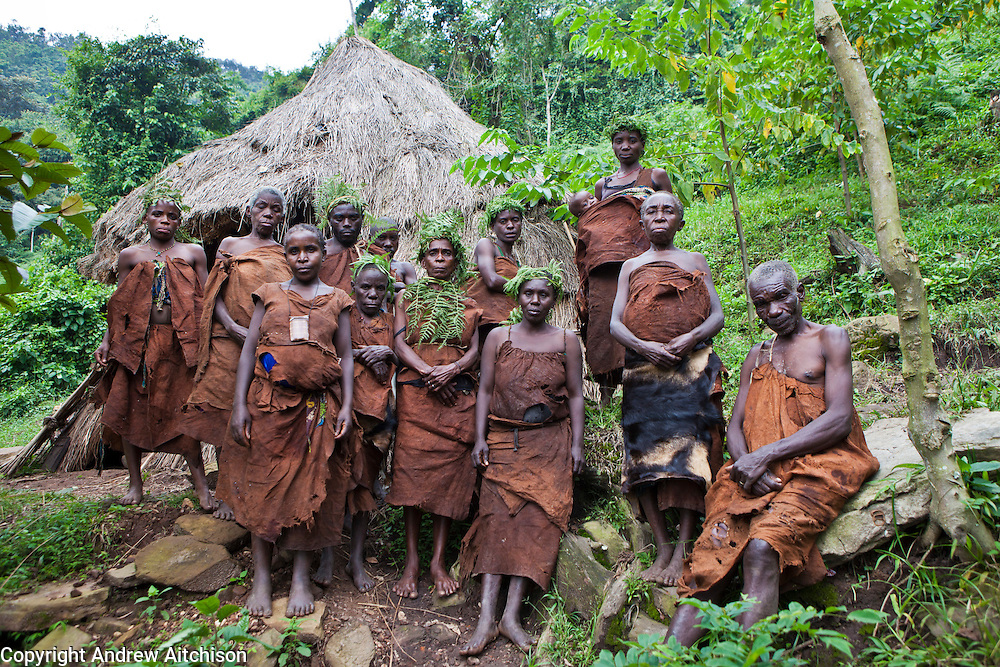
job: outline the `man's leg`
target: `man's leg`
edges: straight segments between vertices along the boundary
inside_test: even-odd
[[[414,599],[418,597],[417,588],[417,582],[419,574],[419,557],[417,547],[420,526],[421,512],[418,508],[407,506],[404,510],[404,519],[406,550],[406,559],[402,575],[393,588],[393,592],[401,597]]]
[[[439,515],[433,515],[432,531],[433,535],[433,551],[429,569],[435,584],[435,591],[440,598],[451,595],[457,591],[459,586],[458,582],[450,576],[448,569],[444,561],[444,554],[449,530],[452,522],[451,518]]]
[[[764,540],[750,539],[743,556],[744,592],[747,598],[756,601],[755,605],[741,615],[741,622],[744,628],[748,628],[761,619],[776,613],[778,608],[779,577],[780,573],[778,553]]]
[[[496,606],[503,575],[489,574],[482,574],[482,594],[480,615],[476,630],[473,636],[460,650],[460,654],[464,656],[479,655],[489,643],[496,639],[499,633],[496,621]]]

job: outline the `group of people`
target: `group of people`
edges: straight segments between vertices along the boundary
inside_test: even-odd
[[[274,240],[288,210],[282,193],[265,187],[248,201],[249,235],[224,239],[210,271],[202,246],[176,241],[184,209],[179,194],[159,185],[148,188],[144,218],[151,239],[119,254],[118,288],[108,304],[109,329],[94,357],[109,369],[97,394],[109,443],[123,449],[131,483],[122,503],[138,503],[142,497],[140,450],[173,451],[186,457],[202,507],[248,528],[253,538],[254,581],[246,606],[255,616],[271,614],[271,558],[274,545],[294,553],[287,616],[306,615],[314,609],[309,579],[329,583],[346,516],[350,516],[351,545],[346,570],[361,592],[375,586],[364,567],[364,541],[380,470],[391,446],[392,462],[387,503],[403,508],[407,560],[393,590],[400,597],[417,598],[420,567],[418,540],[423,513],[431,514],[433,540],[428,569],[437,595],[448,596],[460,588],[445,559],[450,524],[467,518],[478,493],[478,510],[460,548],[460,575],[483,577],[480,623],[461,653],[474,656],[501,633],[523,649],[533,642],[520,623],[521,604],[530,582],[547,589],[573,505],[573,474],[582,469],[584,428],[583,354],[577,334],[547,322],[564,289],[561,266],[521,267],[515,248],[524,224],[525,205],[504,195],[489,203],[469,270],[460,214],[449,211],[421,220],[416,258],[425,275],[395,257],[400,231],[391,219],[368,220],[361,195],[336,178],[319,188],[314,207],[327,229],[299,223]],[[643,576],[702,598],[717,600],[742,562],[745,590],[758,604],[743,619],[747,624],[776,610],[779,586],[815,582],[825,571],[814,540],[876,467],[853,410],[849,343],[842,329],[810,323],[802,317],[803,287],[788,264],[772,261],[756,268],[747,285],[758,315],[776,335],[753,350],[741,369],[740,388],[727,430],[722,410],[723,365],[711,344],[725,323],[706,258],[675,246],[685,213],[664,170],[641,168],[646,129],[633,122],[610,127],[609,135],[620,169],[567,202],[578,221],[579,316],[588,365],[605,400],[622,384],[623,492],[652,530],[657,555]],[[688,644],[698,637],[697,608],[685,606],[674,617],[670,631]],[[216,445],[220,474],[214,499],[205,478],[199,442]],[[506,576],[507,604],[498,621],[496,607]],[[366,248],[359,243],[364,225],[370,228]],[[322,553],[317,571],[311,571],[314,552]],[[676,511],[676,536],[667,524]],[[707,516],[695,542],[699,515]]]

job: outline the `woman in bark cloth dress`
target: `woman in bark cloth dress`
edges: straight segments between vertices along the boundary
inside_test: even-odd
[[[206,285],[204,303],[200,321],[198,361],[194,388],[183,409],[184,432],[198,440],[215,444],[220,472],[215,494],[221,503],[213,516],[227,520],[234,519],[230,503],[232,469],[244,465],[246,453],[238,448],[226,448],[237,366],[254,307],[252,293],[266,283],[284,281],[291,277],[282,245],[273,240],[273,231],[284,223],[285,196],[275,189],[267,187],[257,192],[247,204],[245,215],[250,219],[250,234],[240,237],[226,237],[220,245]]]
[[[149,230],[149,242],[123,249],[117,261],[118,286],[108,303],[108,329],[94,355],[99,365],[110,367],[95,392],[95,401],[104,407],[101,418],[110,446],[123,449],[129,473],[129,490],[121,500],[121,504],[139,504],[143,497],[140,450],[179,453],[187,460],[202,509],[214,509],[215,503],[205,477],[199,441],[183,434],[180,408],[191,391],[198,348],[197,319],[201,312],[203,286],[208,272],[205,252],[198,244],[178,243],[175,237],[184,208],[179,193],[158,182],[147,187],[143,220]]]
[[[314,608],[309,579],[310,552],[339,544],[350,477],[351,452],[346,439],[352,424],[353,377],[349,308],[353,301],[342,290],[323,284],[317,277],[324,253],[322,232],[311,225],[295,225],[285,237],[285,256],[294,277],[284,283],[268,283],[254,292],[255,307],[238,367],[230,430],[234,441],[246,449],[242,478],[233,479],[233,508],[237,521],[251,532],[254,564],[253,587],[246,605],[252,616],[266,616],[271,614],[271,566],[272,544],[294,552],[292,582],[285,614],[290,617],[311,614]]]
[[[610,335],[611,308],[613,304],[622,263],[648,249],[649,244],[642,230],[638,210],[645,197],[656,191],[672,192],[672,185],[665,170],[644,168],[640,163],[648,136],[645,123],[633,118],[615,118],[606,131],[620,168],[614,173],[595,182],[594,192],[597,202],[589,207],[579,216],[576,261],[581,278],[581,288],[578,292],[577,302],[588,367],[601,387],[601,403],[606,405],[619,382],[624,364],[625,349]]]
[[[481,345],[490,330],[506,321],[516,306],[515,298],[505,292],[505,285],[518,271],[519,263],[514,252],[514,245],[521,236],[525,207],[520,201],[505,195],[493,199],[487,206],[481,222],[481,231],[484,236],[476,245],[474,256],[477,272],[470,278],[467,293],[483,311],[479,332]],[[491,232],[497,241],[489,237]]]
[[[722,462],[724,424],[722,414],[722,362],[712,349],[711,340],[724,326],[723,312],[706,260],[702,254],[675,248],[674,237],[683,227],[683,206],[673,194],[657,193],[646,199],[641,210],[644,229],[652,248],[623,265],[611,321],[611,332],[627,349],[623,381],[622,426],[625,445],[622,488],[639,517],[649,521],[657,548],[657,559],[642,575],[645,579],[674,586],[683,572],[683,560],[693,534],[698,514],[704,514],[704,496]],[[669,541],[664,510],[676,508],[681,523],[676,543]]]
[[[546,590],[554,570],[562,533],[567,529],[573,501],[572,474],[581,470],[583,461],[584,400],[582,393],[582,350],[575,334],[545,322],[562,292],[561,267],[554,261],[547,268],[522,268],[508,283],[509,293],[517,296],[519,307],[511,316],[520,322],[491,331],[484,346],[480,389],[476,406],[476,445],[471,455],[482,475],[478,515],[463,542],[461,561],[463,576],[482,575],[482,602],[479,622],[473,637],[459,651],[464,655],[477,655],[500,633],[525,651],[535,642],[523,629],[520,619],[521,605],[529,579]],[[496,606],[503,576],[510,576],[506,607],[498,626],[496,622]]]
[[[478,360],[478,326],[481,312],[459,287],[464,282],[467,262],[460,235],[461,215],[450,210],[421,223],[418,259],[428,275],[398,294],[395,311],[395,351],[401,365],[398,375],[397,414],[398,420],[391,485],[386,502],[404,508],[407,557],[403,572],[393,591],[402,597],[416,598],[419,567],[417,544],[422,511],[433,516],[433,551],[429,567],[438,596],[449,596],[458,589],[458,582],[449,575],[443,557],[451,521],[468,517],[477,474],[469,456],[475,435],[475,408],[477,384],[474,373]]]

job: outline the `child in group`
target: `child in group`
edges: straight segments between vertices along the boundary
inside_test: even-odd
[[[108,303],[108,328],[94,356],[100,366],[110,366],[95,394],[95,400],[104,406],[100,422],[117,437],[109,438],[113,446],[120,440],[129,474],[129,489],[120,502],[126,505],[141,503],[143,495],[140,450],[179,453],[186,459],[202,509],[215,509],[215,502],[206,480],[199,441],[183,434],[180,409],[192,388],[198,351],[198,318],[201,313],[203,288],[208,273],[205,251],[198,244],[178,243],[175,237],[185,208],[179,193],[156,181],[146,187],[143,220],[151,237],[147,242],[122,250],[117,263],[118,286]]]
[[[369,250],[372,254],[385,255],[389,260],[391,275],[394,282],[394,289],[387,304],[391,308],[396,292],[415,282],[417,278],[414,266],[409,262],[394,259],[399,246],[399,232],[397,223],[391,218],[383,217],[372,223],[370,229],[370,235],[373,239],[369,246]]]
[[[247,203],[245,215],[250,221],[250,233],[245,236],[224,238],[219,247],[215,263],[209,274],[199,329],[199,356],[194,388],[184,407],[184,433],[196,439],[215,445],[220,469],[216,489],[219,506],[214,515],[218,519],[233,520],[233,512],[229,503],[233,468],[244,464],[245,458],[241,448],[226,447],[237,365],[254,306],[251,294],[264,283],[285,281],[292,275],[285,260],[283,247],[273,239],[274,231],[284,224],[286,205],[284,195],[274,188],[266,187],[259,190]]]
[[[251,532],[254,567],[253,586],[246,605],[252,616],[271,615],[271,558],[273,545],[294,552],[291,588],[286,611],[287,617],[309,615],[315,608],[308,574],[313,551],[340,543],[346,496],[351,481],[349,432],[352,424],[354,363],[351,349],[350,312],[352,301],[344,291],[321,282],[318,276],[325,252],[323,234],[313,225],[299,224],[288,230],[284,240],[285,256],[293,277],[287,282],[266,284],[254,292],[255,307],[239,361],[230,430],[234,441],[247,449],[243,479],[234,480],[233,508],[237,521]]]
[[[722,464],[724,423],[721,407],[723,363],[712,348],[712,337],[723,329],[724,314],[703,254],[675,248],[674,238],[684,225],[682,204],[673,194],[658,192],[646,198],[640,210],[643,227],[651,248],[623,264],[611,316],[611,333],[626,349],[622,407],[622,426],[625,448],[622,489],[637,515],[650,523],[658,557],[641,577],[670,587],[678,583],[699,514],[705,514],[705,494]],[[672,508],[679,512],[680,528],[676,543],[668,539],[665,511]]]
[[[353,284],[354,304],[350,307],[351,335],[354,360],[354,416],[356,432],[352,438],[356,448],[352,460],[352,487],[347,496],[347,508],[352,517],[351,528],[351,547],[347,570],[359,591],[366,592],[374,588],[374,582],[364,569],[364,542],[371,512],[376,509],[374,490],[383,459],[390,446],[394,430],[392,415],[392,379],[396,365],[396,356],[391,347],[393,318],[384,308],[391,280],[386,257],[365,254],[355,263]],[[333,563],[333,549],[324,549],[320,566],[313,580],[325,585],[332,581]]]
[[[525,652],[534,642],[521,625],[520,608],[530,579],[545,591],[553,574],[562,533],[567,530],[573,502],[573,474],[581,472],[583,461],[584,406],[581,346],[575,333],[546,323],[562,292],[561,266],[554,261],[544,268],[522,267],[507,284],[508,293],[517,296],[519,308],[513,315],[520,322],[492,330],[485,342],[481,368],[481,380],[476,407],[476,444],[471,454],[482,475],[478,515],[463,541],[461,561],[463,577],[482,574],[482,600],[479,622],[472,638],[460,650],[461,655],[477,655],[501,633]],[[496,606],[503,577],[510,576],[506,606],[498,626],[496,622]]]
[[[474,253],[474,260],[479,274],[471,277],[466,292],[483,312],[480,324],[480,341],[484,341],[486,335],[490,330],[506,320],[516,305],[515,300],[503,291],[507,281],[517,273],[519,264],[513,248],[521,236],[525,207],[521,202],[505,195],[493,199],[487,206],[481,222],[481,231],[485,236],[477,243]],[[488,238],[491,231],[496,240]]]
[[[579,218],[591,206],[597,202],[596,197],[590,191],[582,190],[574,193],[570,196],[567,202],[567,206],[570,213],[575,217]]]
[[[419,572],[418,539],[422,512],[432,513],[433,551],[430,562],[430,570],[438,596],[449,596],[458,589],[458,582],[450,575],[443,557],[451,521],[468,517],[477,475],[468,455],[474,440],[479,309],[458,287],[464,282],[467,261],[461,239],[461,215],[452,210],[422,222],[418,258],[427,274],[397,295],[394,325],[395,351],[399,360],[397,407],[398,425],[393,460],[392,481],[386,502],[404,508],[406,560],[402,575],[392,590],[401,597],[416,598]]]

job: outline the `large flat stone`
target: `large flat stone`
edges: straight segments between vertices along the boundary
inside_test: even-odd
[[[592,642],[597,648],[604,648],[611,644],[622,641],[624,637],[624,621],[622,617],[625,606],[629,601],[628,591],[630,578],[637,576],[641,568],[640,562],[635,558],[628,568],[612,580],[609,584],[593,623]]]
[[[135,563],[133,562],[119,568],[113,568],[104,573],[104,581],[110,585],[117,588],[133,588],[139,585]]]
[[[628,638],[631,641],[636,641],[640,635],[653,635],[662,640],[667,632],[668,627],[652,619],[643,613],[639,613],[636,617],[629,631]]]
[[[247,667],[276,667],[278,659],[278,651],[272,654],[262,644],[276,648],[280,648],[283,642],[283,637],[281,633],[272,628],[267,628],[257,638],[260,643],[253,642],[247,644],[249,652],[247,663]]]
[[[612,578],[612,573],[599,564],[593,555],[591,539],[567,532],[561,540],[556,569],[556,587],[565,602],[567,611],[580,613],[589,619],[599,608],[607,582]]]
[[[13,632],[35,632],[46,629],[58,621],[74,622],[105,614],[107,610],[106,602],[110,588],[104,586],[96,586],[89,583],[76,588],[70,583],[48,585],[33,593],[16,598],[4,600],[0,607],[0,631]],[[70,594],[75,590],[79,595]]]
[[[174,524],[174,534],[179,535],[189,535],[204,543],[223,545],[231,552],[243,546],[249,538],[249,531],[232,521],[224,521],[207,514],[187,514],[179,517]]]
[[[606,521],[598,520],[592,520],[584,523],[581,527],[582,532],[601,545],[602,550],[606,557],[606,566],[613,567],[623,552],[628,549],[628,543],[621,536],[616,527]]]
[[[325,612],[325,603],[317,600],[314,604],[314,612],[308,616],[297,617],[299,623],[297,637],[308,643],[317,643],[323,638],[324,634],[322,627],[322,618]],[[281,633],[285,632],[293,620],[285,616],[288,602],[288,597],[272,601],[272,616],[263,619],[265,624]]]
[[[363,623],[353,623],[345,626],[331,636],[325,648],[324,656],[327,667],[369,667],[375,656],[376,648],[373,636],[369,627]]]
[[[236,562],[231,559],[226,548],[220,545],[203,543],[190,535],[165,537],[149,545],[138,552],[135,559],[137,575],[140,580],[196,592],[214,592],[228,583],[238,570]]]
[[[94,639],[91,635],[75,627],[68,625],[59,625],[32,647],[32,651],[82,649]],[[89,656],[91,652],[89,650],[85,652],[85,656]]]
[[[925,471],[901,466],[922,465],[922,460],[909,438],[906,417],[878,420],[864,432],[869,449],[880,462],[880,469],[875,477],[867,482],[845,506],[838,517],[818,540],[817,545],[828,565],[837,566],[891,539],[899,529],[926,520],[930,513],[931,489]],[[957,454],[967,454],[979,461],[1000,460],[1000,412],[979,409],[971,412],[953,425],[953,446]]]

